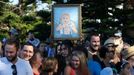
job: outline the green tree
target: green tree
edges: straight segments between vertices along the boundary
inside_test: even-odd
[[[0,13],[0,29],[1,27],[0,31],[2,36],[1,38],[3,38],[3,35],[7,37],[9,31],[12,27],[17,29],[19,32],[19,36],[22,43],[24,41],[26,37],[26,33],[31,30],[35,32],[35,36],[42,40],[45,40],[48,36],[49,38],[51,27],[50,29],[50,24],[47,23],[51,21],[50,15],[51,17],[51,12],[43,10],[37,11],[36,12],[37,5],[37,1],[35,0],[19,0],[19,3],[17,5],[13,5],[7,0],[4,0],[0,1],[0,7],[1,5],[0,10],[1,8]],[[42,1],[45,2],[50,2],[49,0],[47,1]],[[46,34],[47,32],[47,36]],[[42,37],[43,35],[43,39]],[[42,36],[39,36],[40,35]]]
[[[108,35],[109,36],[114,33],[118,29],[123,31],[124,32],[131,29],[133,30],[134,26],[134,4],[133,4],[134,2],[129,2],[132,0],[68,0],[68,2],[66,4],[82,4],[82,29],[83,33],[88,34],[94,30],[104,35]],[[58,4],[64,4],[64,2],[62,1],[64,0],[19,0],[19,4],[15,5],[10,4],[8,0],[1,0],[0,3],[0,33],[5,34],[3,35],[7,34],[7,33],[11,27],[13,27],[19,30],[21,39],[23,41],[26,36],[26,33],[31,30],[35,31],[35,33],[39,39],[43,40],[50,36],[51,30],[51,11],[42,10],[38,11],[36,11],[37,6],[38,6],[37,2],[40,1],[44,3],[48,3],[49,4],[48,6],[51,10],[52,1],[54,1]],[[127,35],[126,33],[125,35]]]

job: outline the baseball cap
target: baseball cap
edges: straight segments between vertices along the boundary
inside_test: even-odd
[[[116,41],[115,38],[112,37],[108,39],[104,42],[104,46],[108,46],[117,47],[119,45],[115,43],[117,42]]]

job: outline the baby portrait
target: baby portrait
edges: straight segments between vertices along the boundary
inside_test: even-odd
[[[75,39],[80,37],[80,29],[81,31],[80,26],[80,9],[78,5],[76,6],[77,5],[72,6],[66,5],[62,5],[64,6],[54,6],[53,9],[53,34],[55,39]]]

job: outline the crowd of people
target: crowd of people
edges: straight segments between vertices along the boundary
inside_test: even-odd
[[[10,32],[10,37],[5,39],[0,42],[0,75],[134,75],[134,46],[129,45],[128,43],[123,41],[123,36],[122,38],[121,33],[116,33],[112,36],[108,38],[104,42],[104,44],[101,43],[101,35],[96,33],[91,33],[88,39],[72,40],[58,40],[54,41],[51,37],[44,42],[41,41],[37,38],[36,38],[32,32],[29,32],[24,44],[20,44],[19,40],[17,39],[16,39],[15,35],[20,35],[18,34],[14,34],[14,32]]]

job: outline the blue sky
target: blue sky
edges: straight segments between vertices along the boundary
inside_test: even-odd
[[[37,11],[40,10],[45,9],[49,9],[47,8],[48,4],[46,3],[42,3],[41,1],[37,0],[35,1],[38,1],[37,5],[38,3]],[[14,5],[18,4],[18,0],[8,0]]]
[[[18,4],[18,0],[9,0],[11,3],[15,5],[16,4]]]

